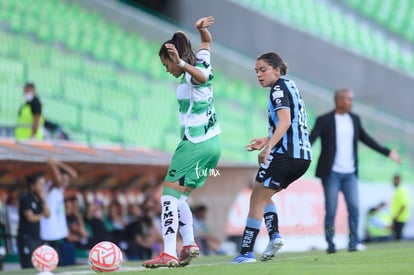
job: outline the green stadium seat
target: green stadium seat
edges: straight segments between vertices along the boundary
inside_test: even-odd
[[[2,80],[2,84],[13,83],[19,84],[23,83],[24,79],[25,67],[23,62],[14,59],[8,58],[1,58],[0,56],[0,80]]]
[[[144,117],[138,117],[138,119],[124,121],[123,134],[124,138],[124,142],[128,144],[134,144],[151,148],[160,148],[163,142],[163,135],[157,134],[157,132],[152,130],[155,130],[153,121]]]
[[[384,39],[381,34],[374,32],[370,26],[363,26],[360,21],[357,22],[355,18],[344,14],[336,6],[324,1],[308,0],[294,0],[290,1],[278,0],[269,1],[265,0],[256,1],[246,0],[231,0],[272,17],[276,20],[287,22],[292,25],[348,48],[384,63],[412,73],[414,69],[401,66],[401,60],[410,59],[414,53],[411,50],[408,54],[398,45],[393,45],[393,42],[388,39]],[[403,29],[404,31],[402,35],[408,39],[414,38],[414,13],[414,8],[403,11],[398,2],[391,0],[380,0],[360,1],[358,2],[351,0],[351,4],[360,6],[369,5],[367,9],[378,8],[371,13],[377,20],[383,24],[390,24],[391,21],[405,21],[402,19],[395,20],[394,18],[398,17],[409,18],[413,23],[408,23],[413,27],[409,28],[405,25]],[[409,15],[393,14],[394,10],[409,13]],[[398,54],[398,52],[403,52],[403,54]],[[386,50],[391,47],[390,51]],[[409,4],[404,4],[404,7]],[[360,2],[364,4],[357,4]]]
[[[127,32],[93,12],[85,10],[79,5],[70,1],[50,0],[37,0],[35,5],[25,5],[22,1],[0,0],[0,24],[5,27],[0,29],[0,124],[15,125],[18,109],[23,101],[22,84],[28,80],[34,81],[44,106],[45,115],[53,121],[59,123],[74,141],[85,141],[90,143],[113,142],[143,146],[172,152],[179,141],[178,106],[175,96],[175,89],[179,81],[166,73],[158,57],[159,44],[150,41],[134,33]],[[414,59],[412,53],[391,45],[382,37],[370,32],[368,28],[360,26],[317,0],[242,0],[247,5],[251,5],[262,12],[269,10],[277,11],[273,16],[297,27],[308,26],[313,33],[342,45],[360,45],[353,49],[358,50],[385,62],[392,57],[397,65],[414,71]],[[214,91],[218,120],[222,128],[221,138],[223,151],[222,158],[228,160],[253,163],[257,164],[257,153],[247,153],[243,146],[253,138],[266,135],[268,91],[257,85],[251,86],[239,79],[232,79],[215,68]],[[308,105],[308,123],[314,120],[315,114]],[[399,20],[413,24],[413,20],[407,16]],[[367,164],[363,163],[364,168],[377,160],[368,158]],[[295,12],[291,7],[301,7]]]
[[[24,102],[22,86],[15,84],[7,84],[0,79],[2,85],[0,85],[0,95],[1,93],[0,100],[0,122],[5,125],[12,126],[16,124],[18,111],[23,102]],[[0,62],[1,65],[1,59]]]
[[[37,93],[41,96],[45,95],[46,96],[58,96],[58,97],[63,95],[62,90],[62,85],[60,72],[49,68],[30,66],[28,73],[28,80],[36,84]]]
[[[98,140],[101,141],[121,141],[120,134],[123,127],[122,120],[113,115],[107,114],[103,112],[97,110],[87,109],[83,109],[81,113],[81,125],[86,133],[88,133],[93,137],[99,137]]]
[[[45,96],[41,98],[45,118],[51,121],[60,125],[64,128],[75,129],[80,129],[80,121],[81,109],[80,105],[78,105],[64,101],[61,97],[54,98]]]
[[[99,95],[101,99],[101,106],[104,110],[117,115],[124,119],[127,118],[131,118],[136,117],[137,113],[135,98],[128,93],[125,93],[121,90],[110,89],[112,90],[105,89],[99,90]]]
[[[410,0],[400,0],[396,1],[392,0],[370,0],[364,1],[344,0],[349,6],[355,9],[365,16],[373,20],[388,29],[410,41],[414,41],[414,35],[412,30],[414,18],[414,2]]]
[[[68,76],[63,79],[63,86],[64,96],[67,100],[75,102],[83,106],[87,106],[93,108],[99,105],[98,100],[100,97],[99,91],[99,87],[92,82],[86,80],[79,77],[73,76]]]

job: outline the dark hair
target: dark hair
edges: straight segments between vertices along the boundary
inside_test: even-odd
[[[173,37],[169,40],[163,43],[159,51],[159,56],[168,59],[170,59],[167,48],[166,48],[165,44],[173,44],[176,48],[181,59],[190,64],[194,66],[195,66],[196,62],[196,56],[192,48],[191,42],[185,33],[184,33],[180,31],[174,33]]]
[[[60,168],[58,169],[61,175],[66,175],[70,176],[70,174],[64,169]]]
[[[37,172],[32,174],[31,174],[27,176],[26,176],[25,180],[26,178],[27,187],[30,189],[31,186],[37,182],[40,178],[44,176],[44,172]]]
[[[27,82],[24,86],[24,88],[36,89],[35,88],[35,84],[31,82]]]
[[[280,69],[280,74],[282,75],[286,75],[288,70],[287,64],[283,61],[283,60],[277,53],[273,52],[267,52],[262,54],[256,59],[258,60],[262,60],[266,62],[266,63],[270,65],[274,68],[279,67]]]
[[[203,204],[196,206],[194,210],[194,212],[202,212],[207,211],[207,206]]]

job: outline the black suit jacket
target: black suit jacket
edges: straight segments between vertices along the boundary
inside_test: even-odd
[[[337,147],[336,138],[335,111],[330,112],[318,117],[312,130],[310,136],[310,141],[312,145],[319,136],[321,139],[321,152],[318,161],[316,172],[316,176],[320,178],[325,178],[329,176],[332,170],[332,169]],[[355,165],[356,173],[358,176],[358,141],[361,141],[368,146],[384,155],[389,156],[390,150],[380,145],[366,133],[362,126],[358,115],[350,113],[353,122],[354,130],[353,146]]]

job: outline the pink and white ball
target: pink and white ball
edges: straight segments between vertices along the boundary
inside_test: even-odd
[[[122,252],[117,245],[111,242],[107,241],[102,241],[94,246],[90,251],[89,256],[89,264],[92,270],[96,272],[113,272],[119,270],[122,264],[123,260]]]
[[[59,260],[58,254],[55,249],[47,245],[42,245],[38,247],[37,247],[32,254],[32,263],[34,267],[35,268],[41,272],[49,272],[53,270],[57,267]]]

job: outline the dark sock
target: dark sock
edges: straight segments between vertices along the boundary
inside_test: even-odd
[[[253,251],[254,246],[256,238],[259,232],[259,229],[248,227],[246,227],[244,231],[243,236],[240,253],[243,254]]]
[[[278,221],[278,217],[277,213],[273,212],[268,212],[263,215],[265,223],[268,233],[270,237],[275,234],[278,233],[279,233]]]

